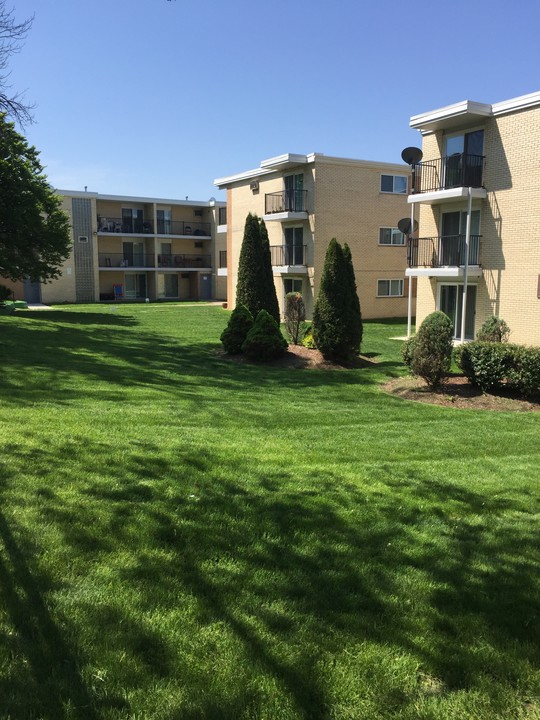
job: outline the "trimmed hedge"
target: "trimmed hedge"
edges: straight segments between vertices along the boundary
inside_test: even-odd
[[[402,357],[414,375],[423,378],[430,388],[435,389],[445,382],[451,363],[453,343],[453,326],[449,317],[441,311],[436,311],[427,316],[422,323],[416,336],[408,340],[402,349]]]
[[[495,342],[474,341],[463,345],[456,351],[456,362],[470,382],[484,391],[497,389],[503,386],[512,388],[521,395],[525,397],[531,397],[540,396],[540,348]]]

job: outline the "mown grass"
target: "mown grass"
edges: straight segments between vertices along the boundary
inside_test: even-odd
[[[500,719],[540,717],[539,414],[473,412],[406,402],[381,393],[379,382],[403,371],[397,342],[388,338],[405,334],[403,323],[366,323],[363,351],[379,363],[372,368],[331,372],[281,369],[235,364],[221,357],[217,339],[229,315],[219,307],[162,306],[68,307],[48,312],[23,312],[0,320],[0,717],[8,719],[280,719]]]

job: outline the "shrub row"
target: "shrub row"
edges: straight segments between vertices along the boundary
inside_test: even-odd
[[[485,391],[499,388],[504,385],[513,389],[525,397],[540,396],[540,348],[496,342],[475,341],[461,346],[456,350],[456,362],[471,383]]]

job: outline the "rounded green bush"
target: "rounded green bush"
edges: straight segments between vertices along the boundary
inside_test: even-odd
[[[452,355],[453,341],[453,324],[449,317],[441,311],[436,311],[425,318],[420,327],[413,343],[409,343],[407,353],[410,353],[410,369],[413,374],[424,379],[430,388],[435,389],[443,383],[450,368]]]
[[[479,330],[476,337],[477,341],[494,342],[506,342],[510,334],[510,330],[505,321],[495,316],[490,316],[483,324]]]
[[[276,358],[282,355],[289,345],[281,333],[279,326],[271,315],[265,310],[261,310],[258,314],[242,346],[242,351],[251,358],[258,360],[268,360]]]
[[[226,352],[230,354],[238,354],[242,352],[242,346],[249,332],[253,325],[253,318],[248,308],[240,304],[232,312],[227,325],[220,338]]]

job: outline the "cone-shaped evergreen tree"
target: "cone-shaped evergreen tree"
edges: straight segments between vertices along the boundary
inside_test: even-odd
[[[357,288],[351,250],[346,242],[343,246],[343,254],[347,270],[350,288],[350,298],[351,302],[350,317],[351,330],[353,337],[354,348],[359,352],[363,335],[363,327],[360,303]]]
[[[328,245],[318,294],[313,316],[313,337],[317,347],[325,358],[341,361],[350,359],[359,352],[356,344],[357,332],[354,331],[350,320],[352,303],[349,270],[341,246],[334,237]]]
[[[261,296],[263,272],[262,251],[259,222],[257,216],[249,213],[246,219],[242,246],[239,261],[236,300],[236,306],[243,305],[250,311],[251,315],[255,318],[262,307]]]
[[[273,279],[270,248],[266,226],[257,216],[250,213],[246,219],[243,241],[239,261],[236,301],[236,305],[245,305],[255,319],[261,309],[265,309],[275,320],[279,324],[280,319],[278,302]]]
[[[261,308],[266,310],[274,319],[279,326],[280,320],[279,306],[273,277],[270,246],[266,224],[262,218],[260,221],[260,234],[262,250],[262,263],[264,278]]]
[[[289,345],[281,333],[279,326],[269,313],[263,309],[259,313],[255,319],[252,327],[249,331],[242,346],[242,351],[251,358],[264,361],[276,358],[283,354]]]

